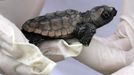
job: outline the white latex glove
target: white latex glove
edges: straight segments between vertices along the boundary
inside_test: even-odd
[[[55,63],[47,58],[48,57],[43,56],[43,55],[37,47],[31,44],[29,44],[27,40],[17,27],[12,23],[8,20],[2,16],[0,14],[0,60],[1,58],[0,63],[0,74],[5,75],[48,75],[51,71],[55,65]]]
[[[134,7],[134,1],[130,0],[123,0],[123,4],[121,16],[120,22],[117,29],[113,35],[107,38],[103,38],[96,36],[94,36],[89,46],[90,47],[85,47],[81,54],[77,58],[78,60],[87,65],[95,69],[104,74],[109,75],[114,72],[116,73],[112,74],[115,75],[133,75],[134,73],[134,67],[132,63],[133,62],[134,62],[134,29],[134,10],[133,5]],[[129,65],[128,67],[126,66]],[[116,72],[114,71],[118,71]]]

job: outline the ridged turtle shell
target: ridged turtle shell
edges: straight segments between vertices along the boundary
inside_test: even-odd
[[[37,17],[29,20],[24,23],[22,27],[22,29],[26,30],[24,31],[32,32],[43,35],[44,36],[53,37],[57,38],[58,37],[65,37],[71,34],[75,30],[77,23],[79,23],[81,20],[80,13],[78,11],[70,9],[63,11],[58,11],[51,13],[45,14],[47,15]]]

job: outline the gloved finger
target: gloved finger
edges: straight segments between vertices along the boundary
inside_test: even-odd
[[[134,63],[131,64],[123,68],[116,72],[115,72],[112,74],[110,75],[133,75],[134,73]]]
[[[30,72],[30,68],[25,65],[24,65],[19,62],[15,61],[15,59],[9,57],[2,52],[0,52],[0,59],[3,59],[1,60],[0,61],[0,63],[1,67],[0,65],[1,72],[2,74],[7,75],[33,75],[28,72]],[[10,62],[10,63],[9,64],[9,62]],[[23,68],[23,69],[22,70],[22,68]],[[21,70],[21,71],[20,72],[20,70]],[[25,73],[22,73],[23,72]]]
[[[17,58],[21,56],[22,52],[21,50],[16,50],[16,48],[13,44],[12,37],[9,37],[1,32],[0,35],[1,36],[0,39],[0,44],[1,50],[6,50],[6,52],[8,52],[12,57]]]
[[[80,44],[77,40],[77,42],[73,42],[74,40],[67,40],[70,41],[71,44],[69,44],[64,40],[60,40],[62,39],[58,40],[47,41],[41,44],[39,47],[43,54],[49,58],[54,61],[58,61],[62,60],[67,57],[72,57],[76,56],[81,52],[83,47],[82,44]],[[72,41],[73,43],[71,43]]]
[[[131,44],[128,38],[123,38],[121,39],[117,39],[119,40],[112,41],[109,43],[106,44],[110,47],[118,48],[116,49],[121,50],[127,51],[131,50],[132,46],[131,48]]]

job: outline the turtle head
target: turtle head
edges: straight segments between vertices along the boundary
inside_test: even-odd
[[[85,16],[89,18],[87,18],[88,20],[88,21],[92,23],[98,28],[102,26],[103,26],[108,23],[112,20],[115,15],[116,17],[117,11],[114,7],[107,6],[105,5],[102,6],[97,6],[90,10],[91,11],[89,11],[84,12],[89,15]]]

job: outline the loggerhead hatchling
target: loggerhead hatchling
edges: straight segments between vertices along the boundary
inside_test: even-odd
[[[76,10],[70,9],[68,9],[64,11],[58,11],[51,13],[45,14],[47,15],[37,17],[29,20],[24,23],[22,27],[22,31],[27,38],[28,38],[30,42],[37,45],[38,44],[42,41],[44,41],[46,37],[54,39],[61,38],[63,39],[68,38],[77,38],[82,44],[86,46],[89,45],[90,41],[91,41],[92,37],[96,32],[96,29],[101,27],[110,22],[116,14],[117,12],[115,8],[109,6],[104,5],[100,6],[97,6],[90,10],[88,10],[85,12],[80,12]]]

